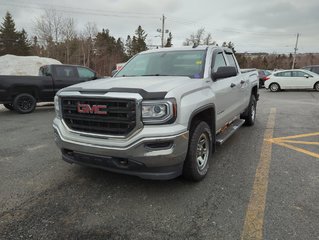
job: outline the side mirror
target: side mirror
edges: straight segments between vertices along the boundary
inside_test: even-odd
[[[93,80],[94,80],[98,78],[97,75],[96,71],[95,73],[94,71],[94,75],[92,79]]]
[[[237,75],[237,69],[235,67],[231,66],[222,66],[224,67],[219,67],[216,72],[212,72],[211,76],[213,80],[214,81],[225,78],[232,77]]]
[[[52,74],[48,72],[47,73],[46,71],[45,76],[52,76]]]
[[[309,78],[309,75],[305,74],[304,76],[305,78]]]
[[[112,77],[119,71],[115,69],[115,70],[112,71],[111,74]]]

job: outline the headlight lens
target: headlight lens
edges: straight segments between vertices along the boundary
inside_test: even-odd
[[[142,103],[142,118],[144,123],[147,124],[161,124],[170,123],[174,121],[176,117],[176,103],[175,99],[166,99],[168,100],[144,101]]]
[[[54,103],[56,115],[58,118],[61,118],[60,103],[59,97],[56,95],[54,98]]]

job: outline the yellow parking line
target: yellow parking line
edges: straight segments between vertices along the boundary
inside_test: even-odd
[[[319,145],[319,142],[312,142],[300,141],[286,140],[280,141],[282,140],[274,140],[273,143],[292,143],[297,144],[312,145]]]
[[[276,140],[290,139],[299,138],[308,137],[315,136],[319,136],[319,132],[315,132],[315,133],[302,134],[291,136],[284,137],[274,138]]]
[[[297,151],[303,153],[307,155],[309,155],[316,158],[319,158],[319,154],[313,152],[300,148],[281,142],[274,141],[273,143],[274,143],[281,146]]]
[[[264,141],[262,147],[259,164],[256,170],[255,178],[253,187],[248,206],[246,211],[246,215],[243,229],[241,237],[242,240],[252,239],[259,240],[263,239],[263,228],[264,214],[266,199],[268,184],[269,169],[271,160],[272,148],[272,143],[269,141]],[[267,127],[264,134],[264,140],[269,139],[273,137],[274,128],[275,124],[276,108],[271,108],[270,113],[268,118]]]

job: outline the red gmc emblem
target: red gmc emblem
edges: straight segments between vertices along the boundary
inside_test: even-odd
[[[108,112],[104,110],[108,108],[107,107],[106,105],[94,105],[90,106],[89,104],[84,104],[78,103],[77,106],[77,112],[80,113],[91,114],[102,115],[106,115],[107,113]]]

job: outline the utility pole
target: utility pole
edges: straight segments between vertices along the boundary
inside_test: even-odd
[[[165,29],[165,20],[167,19],[164,15],[163,13],[161,20],[162,20],[162,25],[161,29],[157,29],[157,32],[161,33],[161,36],[157,36],[157,37],[161,37],[161,46],[163,49],[164,45],[164,41],[165,33],[169,33],[169,30],[167,29]]]
[[[294,51],[294,54],[292,66],[292,69],[294,69],[296,60],[296,56],[298,48],[298,42],[300,34],[298,32],[297,35]]]
[[[161,43],[163,49],[164,46],[164,41],[165,27],[165,20],[166,18],[163,13],[162,18],[162,27],[161,32],[162,34],[161,39]]]

